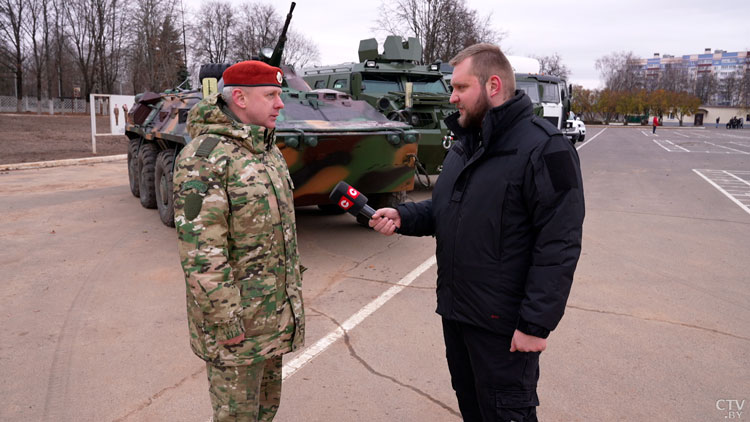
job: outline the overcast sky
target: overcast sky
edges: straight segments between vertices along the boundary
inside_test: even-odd
[[[682,0],[670,2],[637,0],[623,1],[563,1],[538,0],[531,2],[516,0],[467,0],[467,5],[484,16],[491,13],[493,28],[507,34],[500,44],[502,49],[512,55],[548,55],[558,52],[572,72],[570,82],[589,88],[600,88],[599,75],[594,66],[596,59],[613,52],[630,51],[641,57],[651,57],[656,52],[676,55],[701,53],[707,48],[731,51],[750,51],[750,0],[732,0],[710,1]],[[319,47],[322,65],[356,61],[359,39],[375,37],[382,39],[383,35],[377,33],[377,17],[382,4],[381,0],[297,0],[291,27],[310,38]],[[277,0],[272,3],[282,16],[286,15],[291,2]],[[195,11],[201,2],[197,0],[186,0],[187,6]],[[241,0],[231,0],[235,4],[242,4]]]

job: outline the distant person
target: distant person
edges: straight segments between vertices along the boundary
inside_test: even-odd
[[[191,346],[194,353],[206,362],[214,422],[237,421],[272,421],[280,403],[282,380],[282,356],[303,346],[305,326],[292,185],[286,162],[276,145],[275,130],[277,117],[284,106],[281,98],[283,75],[280,69],[259,61],[244,61],[231,66],[223,73],[224,89],[200,101],[189,111],[187,129],[193,140],[182,149],[177,158],[174,173],[174,203],[179,252],[187,289],[187,311]]]
[[[657,116],[654,116],[652,124],[652,133],[655,134],[656,128],[659,124],[659,120]]]
[[[114,106],[114,110],[115,126],[119,126],[119,108],[116,103]]]
[[[459,139],[448,152],[431,199],[377,210],[369,225],[383,234],[392,235],[397,227],[400,234],[416,236],[435,236],[437,245],[437,313],[441,315],[448,367],[462,417],[466,421],[537,421],[539,362],[540,353],[546,349],[548,336],[563,316],[581,249],[584,197],[578,154],[569,141],[549,121],[534,116],[531,99],[521,90],[515,90],[514,70],[499,48],[490,44],[475,44],[458,53],[449,63],[455,67],[451,82],[454,88],[450,100],[459,109],[444,121]]]
[[[718,128],[720,120],[720,117],[717,117],[716,120],[716,128]]]

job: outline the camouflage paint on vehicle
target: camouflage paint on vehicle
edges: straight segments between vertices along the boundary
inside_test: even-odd
[[[413,189],[420,133],[406,123],[387,119],[367,102],[353,99],[350,95],[333,90],[313,90],[288,66],[280,66],[272,60],[278,60],[285,37],[283,33],[272,57],[265,61],[284,70],[282,99],[285,105],[278,118],[276,130],[277,144],[287,162],[295,186],[294,193],[295,205],[332,205],[327,195],[339,181],[344,180],[370,197],[374,206],[385,206],[393,196]],[[170,195],[172,170],[166,163],[171,163],[167,156],[173,157],[192,140],[186,129],[188,111],[207,94],[216,91],[216,84],[227,65],[207,65],[205,77],[201,68],[202,90],[180,91],[172,90],[159,94],[149,92],[137,95],[136,104],[128,111],[126,133],[130,140],[128,167],[132,194],[140,196],[143,206],[158,208],[163,224],[173,225],[173,206]],[[153,160],[156,160],[156,174],[163,177],[153,176]],[[145,184],[148,189],[137,189]],[[157,153],[162,160],[153,157]],[[149,178],[155,178],[152,186]]]
[[[391,120],[404,122],[413,126],[420,134],[418,159],[425,167],[428,173],[434,174],[438,172],[450,143],[450,132],[442,120],[456,110],[450,102],[450,90],[440,71],[440,64],[420,65],[422,48],[417,39],[412,37],[404,42],[397,36],[388,36],[385,41],[383,54],[378,54],[378,44],[374,38],[360,41],[359,52],[359,63],[352,63],[302,69],[300,73],[312,87],[333,89],[350,94],[353,98],[366,101]]]
[[[327,204],[330,191],[339,181],[344,180],[367,194],[382,194],[413,190],[414,170],[419,134],[403,123],[388,120],[363,101],[352,100],[350,96],[333,90],[285,91],[282,97],[286,105],[277,120],[277,142],[287,162],[295,187],[295,204],[300,205]],[[293,70],[285,68],[286,74]]]
[[[346,94],[331,90],[299,91],[285,87],[281,95],[286,107],[281,110],[276,129],[277,144],[286,160],[295,186],[294,196],[296,206],[327,204],[330,191],[339,181],[343,180],[370,196],[381,194],[412,190],[419,133],[404,123],[388,120],[365,102],[353,100]],[[186,130],[187,113],[203,97],[198,91],[184,94],[164,94],[147,119],[140,124],[127,124],[126,131],[129,137],[157,143],[165,150],[174,144],[183,146],[192,140]],[[294,70],[284,65],[286,75]],[[134,106],[132,113],[138,112]]]

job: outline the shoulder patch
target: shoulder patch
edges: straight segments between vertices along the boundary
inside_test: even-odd
[[[220,141],[220,139],[215,137],[208,137],[202,141],[200,145],[196,151],[195,156],[201,157],[205,158],[209,156],[211,152],[216,146]]]
[[[579,187],[577,176],[576,168],[573,162],[571,155],[568,151],[558,151],[543,155],[544,161],[549,173],[552,184],[555,192],[565,191],[570,189]]]
[[[184,206],[185,217],[191,221],[197,217],[201,210],[203,200],[202,196],[196,193],[191,193],[186,196]]]
[[[560,132],[552,123],[545,119],[537,116],[532,116],[532,122],[546,132],[548,136],[552,136],[560,134]]]

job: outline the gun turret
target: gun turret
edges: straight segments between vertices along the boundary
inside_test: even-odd
[[[292,13],[297,3],[293,2],[292,1],[289,13],[287,14],[285,23],[282,30],[278,41],[268,62],[272,66],[280,67],[281,63],[281,58],[287,38],[286,36],[290,22],[292,18]]]

